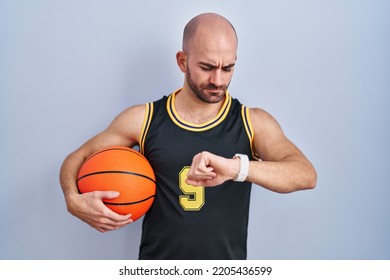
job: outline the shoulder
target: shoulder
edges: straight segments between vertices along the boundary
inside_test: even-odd
[[[249,113],[252,124],[254,130],[258,131],[272,129],[281,129],[279,124],[277,121],[271,114],[264,110],[259,108],[249,108]]]
[[[275,118],[271,114],[266,111],[262,109],[256,108],[249,109],[252,126],[254,133],[254,143],[258,151],[268,150],[270,146],[276,143],[283,143],[287,140],[281,127]]]
[[[138,104],[140,105],[136,105],[129,107],[121,112],[114,120],[113,123],[130,122],[136,122],[141,120],[141,123],[144,117],[146,109],[147,104]]]
[[[147,104],[138,104],[140,105],[135,105],[127,108],[117,115],[115,119],[111,123],[107,130],[113,133],[120,135],[124,138],[132,139],[134,141],[138,142],[145,116]]]
[[[254,133],[253,143],[256,150],[260,156],[264,160],[279,160],[283,158],[287,155],[296,154],[298,150],[295,146],[285,135],[281,127],[275,118],[269,113],[262,109],[256,108],[250,108],[250,115]]]
[[[167,97],[165,96],[160,99],[156,101],[149,102],[142,104],[134,105],[125,109],[116,117],[112,123],[114,126],[118,125],[122,127],[126,127],[128,130],[129,126],[141,130],[143,124],[148,115],[153,113],[154,108],[165,104]]]
[[[134,116],[143,115],[145,113],[145,109],[148,103],[144,104],[142,104],[134,105],[125,109],[122,113],[126,115],[130,115]]]

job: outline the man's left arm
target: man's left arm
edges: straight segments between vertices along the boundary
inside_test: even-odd
[[[313,166],[305,156],[284,134],[280,126],[274,118],[266,112],[260,109],[250,109],[250,116],[254,132],[253,147],[262,160],[258,161],[250,161],[249,164],[248,174],[245,180],[253,183],[275,192],[282,193],[287,193],[295,191],[314,188],[316,184],[317,176],[316,172]],[[226,181],[235,179],[240,170],[241,161],[245,159],[238,158],[230,159],[226,158],[206,152],[202,152],[194,156],[190,170],[188,174],[187,183],[194,185],[205,186],[215,186],[221,184]]]
[[[261,186],[272,191],[283,193],[287,193],[295,191],[314,188],[317,180],[317,175],[313,166],[303,153],[285,136],[280,126],[274,118],[266,112],[260,109],[250,109],[250,116],[254,133],[253,146],[256,151],[262,160],[249,162],[249,171],[246,180]]]

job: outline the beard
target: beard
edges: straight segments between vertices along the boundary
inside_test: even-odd
[[[223,100],[226,94],[227,89],[229,85],[227,85],[217,86],[211,83],[203,85],[202,84],[198,86],[195,83],[192,79],[190,71],[187,68],[187,82],[189,86],[198,99],[206,103],[218,103],[222,100]],[[215,92],[210,92],[210,90],[212,90]]]

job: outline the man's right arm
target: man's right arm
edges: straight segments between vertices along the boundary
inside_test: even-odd
[[[145,105],[139,105],[127,109],[117,116],[107,129],[92,138],[75,151],[70,154],[63,162],[60,172],[60,182],[67,206],[69,212],[99,231],[104,232],[117,229],[126,225],[132,222],[131,215],[120,215],[107,208],[102,201],[105,198],[114,198],[120,195],[116,192],[104,191],[99,191],[83,194],[79,194],[77,188],[77,175],[80,167],[89,156],[96,151],[109,146],[122,146],[133,147],[139,142],[139,138],[142,128],[145,111]]]

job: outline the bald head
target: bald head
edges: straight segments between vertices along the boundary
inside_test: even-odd
[[[217,36],[220,37],[224,37],[231,41],[233,44],[237,45],[237,35],[234,26],[225,18],[217,14],[211,13],[205,13],[197,16],[190,20],[185,27],[183,35],[183,43],[182,47],[184,52],[189,53],[192,49],[196,41],[204,39],[206,36],[213,37]]]

